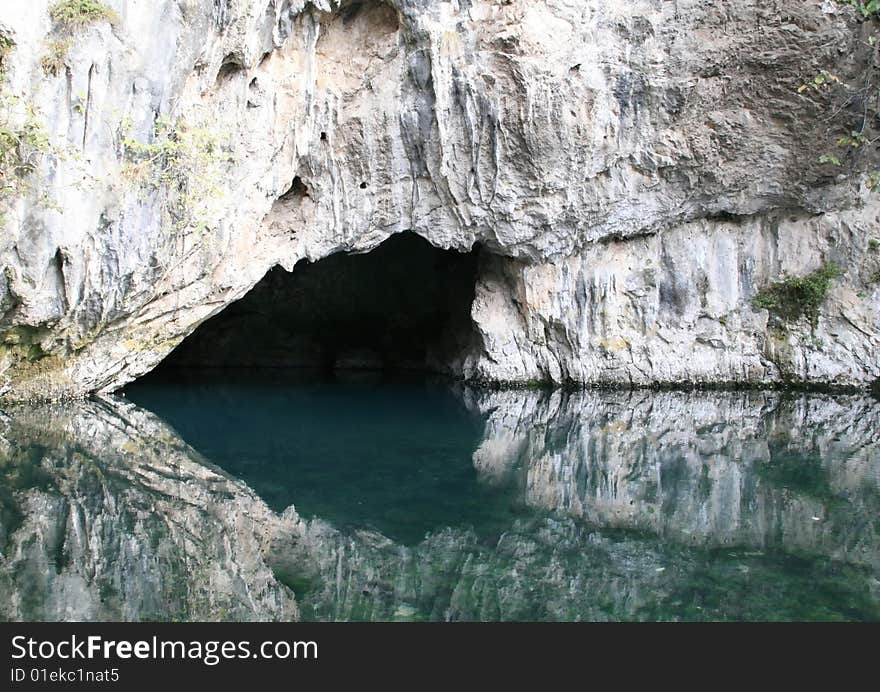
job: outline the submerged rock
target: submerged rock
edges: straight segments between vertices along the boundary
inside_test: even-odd
[[[697,382],[868,384],[879,377],[880,296],[872,247],[880,206],[853,177],[834,178],[817,161],[816,145],[828,139],[819,104],[797,92],[798,82],[825,68],[844,79],[855,78],[870,63],[851,9],[825,3],[742,0],[722,3],[529,0],[419,3],[408,0],[330,2],[230,0],[222,3],[106,1],[114,14],[71,32],[50,19],[49,0],[3,5],[0,20],[13,48],[3,60],[6,91],[34,107],[56,150],[36,159],[28,190],[4,203],[0,242],[0,395],[22,399],[111,391],[151,369],[202,322],[244,295],[271,268],[340,252],[367,252],[396,232],[411,230],[440,248],[483,247],[471,315],[476,337],[448,368],[470,378],[521,382],[539,380],[632,384]],[[815,321],[781,322],[750,299],[772,281],[809,274],[828,261],[841,267]]]

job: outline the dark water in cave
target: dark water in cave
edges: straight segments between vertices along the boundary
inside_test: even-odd
[[[426,378],[376,375],[301,377],[270,370],[147,381],[128,388],[127,397],[6,410],[0,417],[0,617],[13,620],[108,619],[578,620],[880,620],[880,403],[868,397],[773,393],[486,391]]]

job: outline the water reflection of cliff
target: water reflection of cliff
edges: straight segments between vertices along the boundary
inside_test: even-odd
[[[277,582],[263,558],[269,534],[280,522],[247,487],[206,464],[172,430],[150,413],[117,400],[40,407],[6,412],[0,422],[0,618],[18,620],[66,620],[287,619],[298,614],[292,592]]]
[[[555,392],[547,394],[508,392],[471,396],[471,404],[488,416],[483,444],[474,453],[474,464],[490,482],[517,482],[527,504],[576,516],[599,526],[641,529],[684,543],[770,547],[819,553],[838,559],[880,567],[880,402],[870,398],[752,392],[742,393],[624,392]]]
[[[435,619],[781,619],[880,618],[880,403],[868,398],[770,393],[543,392],[488,392],[464,391],[466,402],[486,417],[485,433],[472,459],[487,484],[518,486],[521,500],[536,511],[533,517],[515,520],[498,542],[488,546],[466,531],[440,531],[415,548],[402,550],[375,535],[343,536],[312,523],[313,553],[322,557],[324,574],[335,568],[335,580],[304,602],[319,617],[378,619],[420,617]]]
[[[300,616],[324,619],[555,619],[880,618],[880,402],[860,397],[786,396],[777,393],[495,392],[462,391],[462,403],[485,420],[484,434],[471,454],[482,484],[519,509],[493,517],[503,530],[481,531],[482,526],[437,525],[420,541],[404,545],[372,530],[340,529],[320,518],[302,521],[293,509],[274,511],[249,486],[213,466],[155,414],[118,399],[8,411],[0,419],[0,619],[288,619]],[[258,454],[264,433],[240,444]],[[260,409],[232,397],[229,405]]]

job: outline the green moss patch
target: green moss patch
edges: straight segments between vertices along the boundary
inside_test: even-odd
[[[40,60],[40,64],[45,74],[55,76],[63,72],[67,56],[72,44],[72,40],[68,38],[64,39],[56,39],[48,41],[46,45],[46,50]]]

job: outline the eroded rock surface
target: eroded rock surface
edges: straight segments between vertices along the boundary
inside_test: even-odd
[[[406,0],[304,3],[300,0],[107,0],[119,18],[78,30],[53,64],[42,60],[62,31],[50,21],[47,0],[0,8],[0,22],[15,44],[6,61],[6,89],[34,106],[57,148],[31,177],[32,192],[8,202],[0,245],[0,391],[10,398],[53,397],[114,389],[151,369],[204,320],[244,295],[269,269],[342,251],[369,251],[394,233],[411,229],[440,248],[485,248],[472,314],[478,336],[468,354],[448,366],[460,374],[481,379],[633,383],[798,381],[863,386],[880,377],[880,287],[875,280],[880,258],[869,250],[880,207],[860,184],[857,172],[844,176],[816,162],[818,148],[832,140],[822,104],[796,86],[822,69],[853,79],[869,64],[852,11],[831,2],[652,0],[616,3],[599,0],[530,0],[420,3]],[[828,262],[841,266],[816,323],[778,324],[750,303],[759,288],[783,276],[802,276]],[[844,111],[840,127],[857,115]]]

